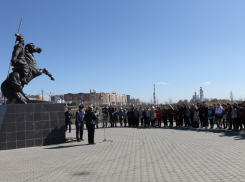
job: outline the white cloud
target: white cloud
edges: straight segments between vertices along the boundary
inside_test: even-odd
[[[206,82],[201,84],[206,84],[207,85],[212,83],[210,82]]]
[[[155,85],[159,85],[163,84],[166,85],[168,83],[158,82],[160,83],[155,83]]]

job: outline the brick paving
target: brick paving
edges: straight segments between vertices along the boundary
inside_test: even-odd
[[[112,181],[203,181],[245,181],[245,143],[244,145],[245,134],[237,132],[221,130],[190,129],[134,128],[116,127],[106,129],[106,139],[110,139],[114,142],[100,142],[104,137],[103,129],[96,129],[95,139],[96,145],[87,145],[87,132],[85,129],[84,136],[85,141],[79,142],[72,142],[48,146],[27,148],[4,151],[0,151],[0,181],[86,181],[101,181],[105,182]],[[75,129],[66,136],[75,136]]]

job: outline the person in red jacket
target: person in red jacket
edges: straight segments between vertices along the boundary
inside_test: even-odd
[[[162,110],[160,110],[160,107],[157,107],[156,111],[155,109],[156,116],[156,120],[158,123],[158,127],[161,127],[161,121],[162,117],[161,119]]]

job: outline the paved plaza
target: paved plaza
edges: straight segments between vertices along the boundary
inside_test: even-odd
[[[245,143],[244,145],[245,134],[237,132],[220,130],[190,129],[138,128],[119,127],[106,129],[106,139],[113,141],[101,142],[104,138],[104,129],[96,129],[95,138],[96,145],[87,145],[87,130],[84,131],[84,137],[85,141],[79,142],[72,142],[55,145],[0,151],[0,181],[100,181],[104,182],[115,181],[197,181],[245,181]],[[74,124],[72,133],[68,133],[67,136],[75,136]]]

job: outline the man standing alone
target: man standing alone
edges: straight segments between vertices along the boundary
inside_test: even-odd
[[[80,142],[81,140],[84,141],[83,137],[84,123],[84,118],[85,112],[83,110],[84,106],[79,106],[79,109],[76,114],[76,119],[75,123],[76,127],[76,136],[77,142]],[[80,132],[80,137],[79,135]]]
[[[68,108],[68,111],[65,112],[65,122],[66,126],[65,124],[66,128],[65,130],[67,131],[68,127],[69,124],[69,133],[71,133],[71,119],[72,117],[71,108]]]

